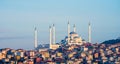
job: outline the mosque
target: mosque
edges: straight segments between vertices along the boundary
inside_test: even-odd
[[[70,34],[68,35],[70,35],[68,39],[68,37],[64,39],[67,41],[69,41],[68,45],[69,44],[70,45],[75,44],[82,45],[83,44],[81,36],[80,38],[79,35],[75,32],[70,32]]]
[[[75,23],[73,27],[75,29],[72,31],[70,31],[70,24],[68,21],[68,23],[67,27],[68,25],[67,32],[68,30],[67,35],[62,41],[62,43],[66,43],[68,45],[75,45],[73,44],[77,45],[81,45],[87,42],[85,40],[80,37],[82,36],[79,36],[76,32],[76,28]],[[56,39],[55,32],[56,34],[55,30],[55,26],[53,23],[53,25],[49,27],[49,41],[50,39],[49,44],[49,49],[55,49],[59,47],[60,45],[61,44],[56,44]],[[88,29],[88,42],[91,43],[91,27],[89,22]],[[35,27],[35,38],[34,45],[36,49],[37,47],[37,31]]]

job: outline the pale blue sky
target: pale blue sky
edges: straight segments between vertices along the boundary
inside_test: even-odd
[[[34,26],[36,26],[38,30],[39,45],[41,43],[48,43],[49,41],[49,24],[50,26],[53,22],[55,24],[56,28],[56,35],[57,43],[67,35],[67,20],[69,19],[72,28],[73,24],[76,24],[77,29],[77,33],[83,38],[86,40],[88,40],[88,23],[90,20],[92,27],[92,41],[93,43],[98,42],[102,42],[109,39],[113,39],[119,37],[120,37],[120,0],[58,0],[60,1],[56,0],[0,0],[0,48],[3,48],[8,47],[18,49],[16,48],[33,49],[34,37]],[[73,30],[73,28],[70,29]]]

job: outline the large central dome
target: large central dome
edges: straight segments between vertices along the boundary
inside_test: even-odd
[[[75,32],[70,32],[70,34],[78,34]]]
[[[69,34],[72,39],[75,37],[79,37],[79,35],[75,32],[70,32],[70,34]]]
[[[68,44],[77,44],[82,45],[83,44],[82,39],[76,32],[70,32],[70,34],[68,35],[70,35],[68,39],[69,40]]]

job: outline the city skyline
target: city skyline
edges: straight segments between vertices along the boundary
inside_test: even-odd
[[[24,0],[18,1],[14,1],[16,0],[11,1],[7,1],[1,0],[0,3],[0,45],[1,43],[0,48],[13,48],[17,49],[19,48],[30,49],[34,49],[34,29],[35,25],[38,31],[38,44],[45,43],[49,43],[49,26],[53,24],[55,24],[56,32],[56,42],[60,42],[66,35],[67,37],[67,24],[68,20],[69,20],[72,32],[73,30],[74,23],[76,26],[76,31],[81,37],[87,41],[88,41],[88,23],[91,22],[92,38],[92,42],[94,43],[98,42],[100,43],[106,40],[113,39],[120,37],[120,33],[119,29],[120,25],[119,26],[120,20],[120,1],[118,0],[109,0],[103,1],[105,0],[98,1],[93,0],[91,1],[87,0],[87,1],[78,0],[74,1],[70,0],[63,1],[65,0],[59,1],[54,1],[56,0],[48,1],[38,1],[40,0],[34,1],[27,1],[29,0],[23,1]]]

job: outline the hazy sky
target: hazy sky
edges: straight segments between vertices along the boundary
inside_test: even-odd
[[[92,30],[92,41],[93,43],[98,42],[102,42],[106,40],[113,39],[120,37],[120,0],[58,0],[60,1],[56,0],[0,0],[0,48],[3,48],[8,47],[18,49],[16,48],[33,49],[34,45],[34,26],[36,26],[38,30],[38,38],[39,44],[44,43],[48,43],[49,41],[49,25],[52,25],[54,22],[56,29],[56,40],[58,43],[62,39],[67,35],[67,23],[68,19],[69,19],[71,27],[71,31],[73,30],[72,26],[74,25],[72,24],[76,24],[77,29],[77,33],[83,38],[86,40],[88,40],[88,24],[89,20],[91,22]]]

